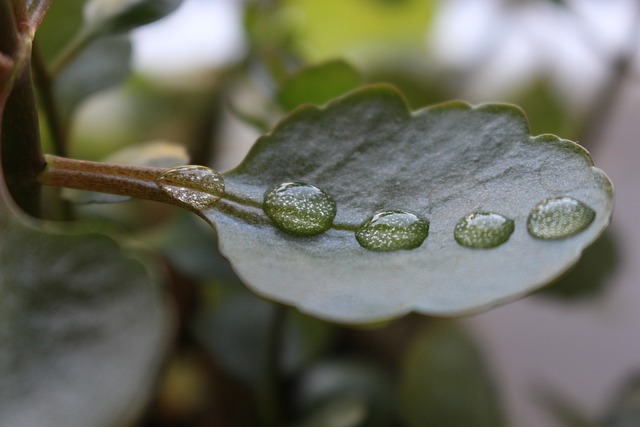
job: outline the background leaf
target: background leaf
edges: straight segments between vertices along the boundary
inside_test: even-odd
[[[360,86],[364,81],[356,70],[343,60],[336,60],[323,63],[300,70],[288,78],[281,86],[277,96],[279,102],[285,110],[291,110],[300,105],[306,103],[321,105]]]
[[[65,233],[36,225],[18,214],[4,187],[0,181],[0,379],[0,426],[27,427],[45,425],[53,427],[111,427],[131,422],[141,411],[149,396],[165,349],[168,332],[168,318],[159,277],[151,273],[143,263],[127,254],[111,239],[97,234]]]
[[[435,425],[453,427],[497,427],[505,425],[497,399],[495,386],[490,380],[490,376],[478,350],[466,334],[452,323],[431,323],[417,338],[408,352],[403,368],[400,388],[401,404],[401,411],[409,426]]]
[[[391,382],[386,373],[374,364],[363,360],[353,359],[334,359],[324,361],[317,364],[304,373],[296,391],[297,403],[301,412],[308,414],[307,419],[300,425],[306,427],[317,426],[354,427],[377,427],[389,425],[393,410],[393,390]]]
[[[55,82],[55,91],[60,103],[63,112],[69,117],[80,102],[98,91],[106,89],[119,83],[125,79],[131,71],[131,57],[132,47],[128,36],[112,36],[96,40],[88,46],[64,68]]]
[[[88,0],[84,8],[85,23],[88,32],[98,34],[111,34],[125,32],[160,19],[164,17],[176,9],[183,2],[180,0]]]
[[[594,241],[608,224],[613,205],[611,184],[579,145],[548,135],[532,138],[522,111],[508,105],[488,105],[472,108],[462,103],[443,104],[410,114],[402,97],[388,86],[376,86],[356,92],[329,104],[325,109],[301,108],[281,122],[271,133],[258,141],[241,166],[226,175],[228,199],[202,213],[218,230],[221,248],[245,283],[263,296],[292,305],[321,318],[352,323],[376,321],[413,311],[439,315],[457,315],[477,311],[517,298],[551,281],[578,260],[582,249]],[[304,237],[289,236],[273,226],[260,208],[265,191],[278,183],[303,180],[320,188],[333,197],[337,205],[336,227],[318,236]],[[378,210],[406,209],[424,216],[432,223],[427,240],[415,250],[378,253],[362,248],[352,232]],[[584,202],[596,212],[595,221],[583,232],[562,240],[540,240],[527,233],[527,217],[535,205],[546,198],[568,195]],[[452,230],[461,218],[473,211],[497,212],[515,221],[515,231],[506,243],[489,250],[470,249],[455,243]]]

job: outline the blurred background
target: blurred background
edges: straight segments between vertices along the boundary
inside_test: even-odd
[[[279,83],[303,66],[343,58],[356,70],[361,82],[386,81],[401,87],[413,108],[457,98],[476,103],[495,101],[515,103],[523,108],[531,121],[532,134],[551,133],[582,143],[592,154],[595,164],[609,174],[616,191],[616,209],[610,230],[586,252],[580,263],[556,284],[522,300],[462,320],[489,367],[510,425],[524,427],[579,425],[579,419],[605,420],[620,392],[640,371],[640,191],[640,5],[637,0],[285,0],[275,1],[185,0],[178,10],[161,21],[134,30],[131,68],[120,81],[74,103],[69,126],[70,156],[93,160],[105,159],[134,141],[170,141],[184,144],[193,162],[227,170],[238,164],[257,137],[271,127],[288,109],[277,101]],[[88,206],[81,208],[84,216],[105,219],[125,228],[150,227],[148,211],[138,204]],[[211,279],[213,274],[197,266],[185,267],[187,276]],[[55,2],[41,32],[52,32],[57,13]],[[166,213],[157,213],[157,222],[166,220]],[[178,248],[167,256],[180,257]],[[640,425],[637,417],[627,426]],[[216,301],[221,297],[217,291],[211,293]]]

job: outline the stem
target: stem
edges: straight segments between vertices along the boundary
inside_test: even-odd
[[[52,140],[53,147],[55,154],[62,156],[66,156],[67,138],[67,124],[63,119],[54,96],[53,82],[37,43],[34,43],[32,54],[32,68],[36,84],[39,90],[40,99]]]
[[[37,179],[40,184],[44,185],[70,188],[114,194],[166,203],[189,209],[202,216],[201,212],[197,209],[172,197],[160,189],[156,183],[158,178],[169,169],[154,167],[114,164],[72,159],[49,155],[45,155],[46,167],[38,174]],[[236,194],[225,193],[219,202],[218,208],[230,215],[239,217],[250,222],[256,222],[264,221],[264,215],[253,216],[253,214],[241,210],[238,205],[262,210],[262,203],[253,199]],[[337,230],[354,232],[359,228],[358,224],[340,223],[334,223],[332,228]]]
[[[278,427],[283,425],[282,402],[281,365],[280,367],[283,345],[287,311],[284,306],[274,305],[274,310],[268,330],[268,340],[264,363],[264,374],[258,392],[258,404],[259,410],[264,426],[271,427]]]
[[[40,189],[36,179],[37,174],[41,171],[45,164],[40,145],[39,124],[28,64],[16,79],[12,92],[8,99],[4,113],[2,131],[2,164],[8,189],[18,205],[28,213],[35,216],[39,215],[39,207]]]
[[[50,155],[46,155],[46,166],[38,176],[39,182],[44,185],[56,186],[121,195],[167,203],[185,207],[182,203],[166,194],[156,184],[156,180],[167,170],[163,168],[113,164],[70,159]]]

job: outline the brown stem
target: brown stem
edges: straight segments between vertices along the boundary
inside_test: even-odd
[[[112,164],[64,158],[47,154],[46,159],[47,164],[43,171],[38,175],[39,182],[44,185],[63,187],[121,195],[167,203],[185,207],[182,203],[166,194],[157,186],[156,181],[166,169],[162,168]]]

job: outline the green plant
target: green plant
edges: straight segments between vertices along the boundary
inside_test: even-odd
[[[439,425],[504,425],[492,382],[472,341],[451,321],[435,321],[412,315],[395,323],[391,321],[412,312],[442,316],[457,316],[483,310],[530,293],[562,275],[607,227],[614,207],[611,182],[578,144],[547,134],[532,137],[523,111],[511,105],[446,102],[412,112],[402,94],[390,84],[364,84],[361,75],[344,61],[320,62],[288,72],[285,56],[254,36],[256,51],[278,88],[273,98],[280,111],[291,111],[258,140],[241,165],[223,174],[203,166],[162,167],[157,164],[183,157],[181,150],[141,149],[143,165],[77,160],[69,156],[69,125],[81,100],[122,80],[129,72],[130,45],[125,32],[169,14],[181,1],[87,1],[82,26],[68,41],[51,39],[41,52],[34,36],[51,2],[0,0],[0,109],[4,182],[0,187],[0,361],[1,422],[10,425],[85,425],[98,426],[171,424],[171,404],[192,417],[207,412],[199,400],[216,393],[217,412],[209,419],[232,425],[421,425],[428,419]],[[191,210],[214,228],[221,254],[231,262],[233,273],[197,224],[174,209],[164,213],[159,230],[143,225],[130,237],[101,223],[69,226],[52,221],[77,215],[58,192],[41,205],[41,185],[92,191],[155,201]],[[366,357],[374,335],[408,350]],[[269,24],[270,13],[253,4],[248,13],[249,33]],[[38,112],[47,120],[51,154],[42,154]],[[270,121],[266,114],[258,117],[237,107],[235,113],[255,125]],[[72,21],[84,2],[72,2],[59,15]],[[139,415],[152,396],[159,411],[144,418]],[[202,102],[197,111],[211,122],[211,103]],[[153,383],[164,361],[166,383],[154,388]],[[191,149],[205,159],[210,140]],[[291,38],[285,34],[273,44],[286,51]],[[400,372],[399,393],[393,392],[393,372]],[[32,91],[32,71],[40,98],[39,110]],[[240,282],[271,303],[244,292]],[[197,396],[177,396],[182,386]]]

